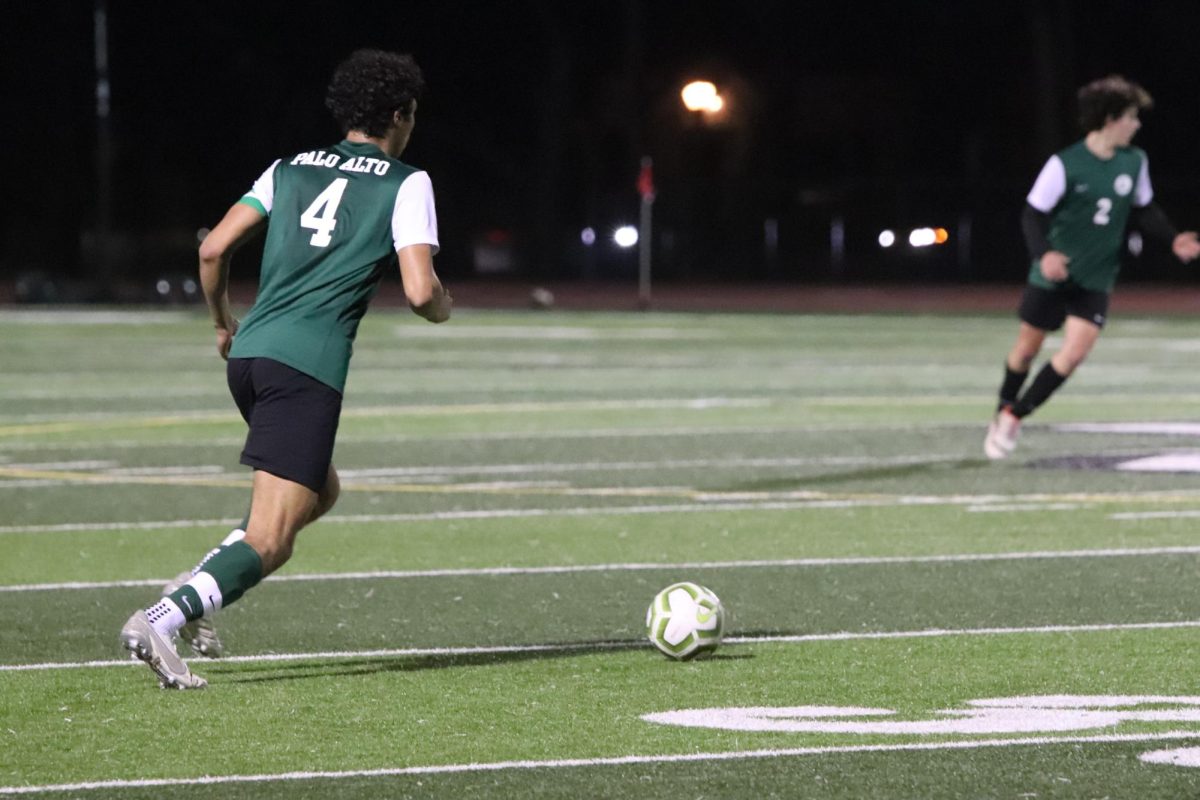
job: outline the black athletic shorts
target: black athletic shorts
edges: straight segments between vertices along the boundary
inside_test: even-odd
[[[1021,320],[1036,328],[1046,331],[1054,331],[1059,329],[1068,315],[1077,317],[1093,323],[1102,328],[1106,321],[1110,295],[1106,292],[1092,291],[1069,283],[1055,289],[1047,289],[1027,284],[1022,298],[1018,314]]]
[[[249,425],[249,432],[240,460],[242,464],[303,485],[319,493],[325,485],[331,461],[342,402],[341,394],[325,384],[280,362],[265,358],[229,358],[227,366],[228,385],[240,412]]]

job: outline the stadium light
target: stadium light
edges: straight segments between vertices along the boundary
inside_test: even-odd
[[[613,240],[619,247],[627,249],[636,245],[640,236],[636,227],[629,225],[625,225],[616,229],[613,234]]]
[[[895,243],[896,237],[894,231],[885,228],[878,236],[878,242],[880,247],[885,248],[889,248]]]
[[[948,232],[943,228],[936,229],[927,227],[914,229],[910,232],[908,240],[910,245],[915,248],[925,247],[937,244],[944,244],[948,239]]]
[[[690,111],[695,112],[716,113],[721,111],[724,107],[724,100],[718,92],[716,87],[712,82],[704,80],[698,80],[687,83],[681,90],[681,98],[685,107]]]
[[[585,246],[590,246],[594,244],[596,240],[596,232],[591,226],[583,228],[580,235],[581,241]]]

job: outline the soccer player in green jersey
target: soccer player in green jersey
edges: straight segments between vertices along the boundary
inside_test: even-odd
[[[165,586],[162,599],[130,617],[120,632],[121,644],[156,673],[163,687],[198,688],[206,685],[175,652],[174,637],[179,633],[199,655],[218,656],[223,652],[209,617],[288,561],[298,532],[330,509],[338,497],[339,483],[332,455],[349,361],[357,328],[384,271],[398,266],[407,300],[415,313],[436,324],[450,317],[451,299],[435,273],[432,259],[438,248],[436,216],[429,175],[399,160],[411,134],[424,79],[411,56],[360,49],[337,68],[327,91],[326,105],[346,135],[340,143],[276,160],[208,235],[200,248],[200,276],[215,328],[218,354],[226,360],[230,391],[250,429],[240,461],[254,469],[250,512],[245,522],[196,566]],[[241,325],[233,316],[227,294],[229,262],[236,249],[264,228],[266,237],[257,299]]]
[[[1130,221],[1147,235],[1167,244],[1181,261],[1188,262],[1200,256],[1200,243],[1195,232],[1178,233],[1153,198],[1146,153],[1129,145],[1141,125],[1139,111],[1152,107],[1152,99],[1142,86],[1115,75],[1089,83],[1078,91],[1080,120],[1086,137],[1049,158],[1029,193],[1020,224],[1033,261],[1019,311],[1020,324],[1016,342],[1008,354],[996,412],[984,442],[985,455],[993,459],[1006,458],[1014,451],[1021,420],[1040,407],[1088,356],[1105,324],[1110,296],[1119,271],[1121,250]],[[1022,393],[1030,368],[1048,333],[1063,328],[1062,345]]]

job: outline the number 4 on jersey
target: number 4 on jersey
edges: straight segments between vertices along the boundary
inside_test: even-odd
[[[317,247],[326,247],[332,242],[330,233],[336,226],[336,211],[348,182],[347,178],[338,178],[322,191],[301,215],[300,222],[302,227],[316,230],[310,239],[310,245]]]

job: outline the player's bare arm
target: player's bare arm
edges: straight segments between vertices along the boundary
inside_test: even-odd
[[[432,248],[429,244],[414,244],[401,248],[398,253],[402,281],[407,301],[414,312],[432,323],[440,323],[449,319],[452,305],[452,298],[442,285],[433,267]]]
[[[237,329],[237,322],[230,308],[228,296],[228,281],[230,260],[238,248],[265,226],[267,218],[254,208],[242,203],[237,203],[232,206],[221,221],[205,238],[199,250],[201,284],[216,330],[218,352],[223,359],[227,359],[233,336]]]

